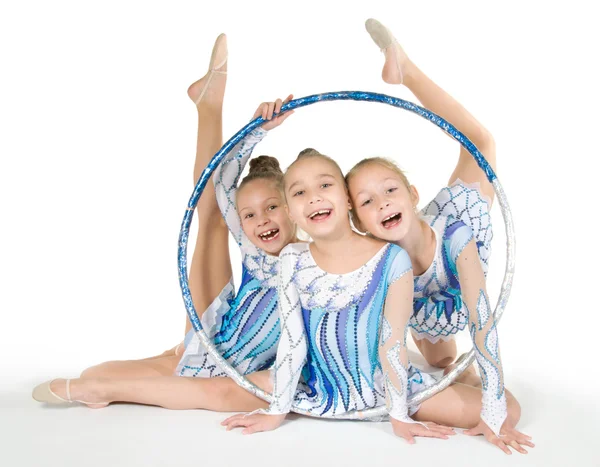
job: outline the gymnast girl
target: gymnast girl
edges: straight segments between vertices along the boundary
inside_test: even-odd
[[[490,441],[507,451],[506,443],[516,448],[521,444],[532,446],[528,437],[518,432],[506,417],[506,398],[496,325],[488,299],[485,283],[492,236],[492,229],[489,211],[494,195],[494,189],[472,156],[461,146],[459,159],[447,186],[421,211],[416,210],[420,195],[396,164],[384,158],[370,158],[359,162],[346,176],[357,226],[375,237],[401,246],[410,256],[414,274],[414,300],[409,325],[416,344],[430,364],[450,370],[456,365],[449,365],[456,356],[455,334],[468,326],[481,375],[481,381],[471,365],[458,381],[478,387],[483,385],[480,420],[466,434],[475,435],[482,434]],[[487,130],[462,106],[432,81],[411,61],[388,29],[374,19],[367,20],[367,29],[375,42],[384,51],[386,59],[382,74],[385,83],[406,85],[424,106],[452,124],[475,144],[495,171],[496,159],[494,140]],[[471,390],[469,398],[476,394]]]
[[[219,166],[198,202],[198,232],[190,273],[190,289],[196,310],[206,310],[200,316],[203,328],[224,357],[242,374],[249,375],[249,380],[269,391],[268,373],[260,372],[273,364],[280,331],[278,319],[276,283],[280,250],[289,243],[297,241],[294,226],[284,210],[279,185],[283,174],[276,159],[266,156],[252,160],[249,173],[237,187],[237,183],[254,147],[268,131],[280,125],[291,113],[278,116],[282,100],[260,104],[253,118],[260,116],[268,120],[262,127],[254,130],[236,146]],[[226,377],[200,344],[188,319],[184,343],[158,356],[142,360],[107,362],[85,370],[80,378],[71,380],[57,379],[34,388],[33,397],[38,401],[59,404],[76,401],[94,408],[101,408],[114,401],[142,403],[176,409],[202,408],[225,411],[252,410],[267,404]],[[222,107],[226,81],[227,47],[225,35],[220,35],[214,45],[208,73],[189,87],[188,94],[198,109],[198,134],[194,178],[195,184],[212,156],[222,147]],[[228,245],[228,228],[242,251],[243,266],[241,286],[234,296]]]
[[[446,439],[455,432],[448,426],[471,428],[478,423],[481,389],[457,383],[418,406],[409,406],[406,398],[434,383],[434,378],[412,366],[408,360],[406,340],[413,299],[413,274],[409,256],[403,249],[370,236],[362,236],[352,230],[349,217],[351,206],[343,175],[335,161],[311,149],[302,152],[286,172],[284,179],[286,207],[292,220],[314,240],[310,243],[292,243],[281,251],[278,290],[282,332],[273,373],[273,400],[267,410],[260,409],[250,414],[237,414],[223,421],[226,428],[245,427],[243,434],[272,430],[280,426],[293,404],[317,416],[329,417],[355,410],[359,411],[386,404],[395,433],[412,443],[415,435]],[[511,395],[508,401],[508,416],[513,425],[519,420],[520,408]],[[523,447],[511,439],[510,444],[523,453]]]

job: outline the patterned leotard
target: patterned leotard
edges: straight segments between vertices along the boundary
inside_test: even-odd
[[[412,270],[409,257],[399,246],[386,244],[375,256],[359,269],[347,274],[331,274],[320,269],[313,259],[308,244],[290,244],[280,254],[281,266],[279,288],[282,335],[278,350],[274,373],[273,402],[265,413],[276,414],[287,413],[293,404],[318,416],[329,417],[354,410],[361,410],[385,405],[389,378],[386,371],[387,359],[381,359],[381,348],[393,332],[382,311],[389,286]],[[413,392],[433,382],[433,378],[408,364],[400,364],[400,381],[395,387],[398,397],[388,402],[390,415],[404,420],[418,408],[406,406],[406,398]],[[402,329],[400,340],[405,334]]]
[[[279,268],[279,259],[266,253],[252,244],[243,232],[235,204],[235,199],[238,181],[255,145],[262,140],[267,131],[255,129],[230,152],[216,170],[213,177],[218,205],[230,231],[240,248],[242,255],[242,278],[240,287],[235,295],[232,282],[228,283],[221,293],[203,314],[201,320],[204,330],[214,342],[219,352],[243,375],[269,368],[274,362],[280,331],[277,309],[277,276]],[[206,377],[226,376],[201,345],[193,330],[186,335],[185,345],[186,349],[176,371],[179,376]]]

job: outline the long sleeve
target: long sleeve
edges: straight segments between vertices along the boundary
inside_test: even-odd
[[[395,259],[391,269],[388,292],[385,303],[383,314],[380,338],[379,356],[383,371],[386,396],[386,404],[390,416],[399,421],[407,423],[417,423],[409,417],[407,400],[408,394],[408,358],[406,342],[408,330],[408,322],[412,312],[413,296],[413,276],[410,258],[404,250],[400,250]]]
[[[224,219],[230,231],[238,244],[242,249],[242,254],[258,254],[253,250],[258,250],[245,236],[242,228],[240,219],[236,209],[236,195],[239,179],[250,157],[255,146],[263,139],[268,132],[260,128],[256,128],[250,132],[247,136],[234,147],[216,169],[213,178],[215,189],[217,203]]]
[[[293,282],[297,254],[294,250],[292,245],[288,245],[280,255],[280,271],[278,277],[278,284],[279,310],[281,330],[281,335],[277,350],[276,362],[273,371],[273,398],[269,408],[265,413],[272,414],[281,414],[288,413],[291,409],[301,373],[307,358],[307,342],[302,314],[302,309],[298,292]]]
[[[507,405],[502,366],[500,356],[497,326],[492,314],[485,286],[485,277],[479,259],[476,246],[474,241],[470,241],[460,254],[457,261],[457,267],[464,303],[468,311],[469,321],[469,331],[474,346],[476,358],[480,371],[483,388],[481,418],[497,436],[507,416]]]

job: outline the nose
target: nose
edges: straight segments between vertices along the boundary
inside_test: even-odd
[[[319,194],[314,194],[316,195],[313,195],[310,202],[309,202],[311,205],[322,201],[322,196],[321,198]]]
[[[389,207],[390,203],[389,201],[383,201],[381,204],[379,209],[382,210],[388,207]]]
[[[267,216],[263,216],[258,219],[258,227],[262,227],[266,225],[270,222],[270,220]]]

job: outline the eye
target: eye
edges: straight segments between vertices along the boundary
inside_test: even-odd
[[[321,185],[321,188],[327,188],[333,185],[330,183],[325,183]]]
[[[386,194],[389,194],[397,190],[397,187],[393,187],[391,188],[390,188],[386,190]]]
[[[267,210],[267,211],[271,211],[275,210],[278,206],[276,205],[272,205],[268,207]]]
[[[302,196],[300,195],[304,194],[304,190],[300,190],[296,192],[295,192],[293,196],[295,197],[296,196]]]
[[[365,206],[371,203],[372,199],[367,199],[369,200],[365,200],[361,205],[361,206]]]
[[[255,214],[249,213],[245,215],[244,218],[245,219],[249,219],[255,216],[253,215]]]

